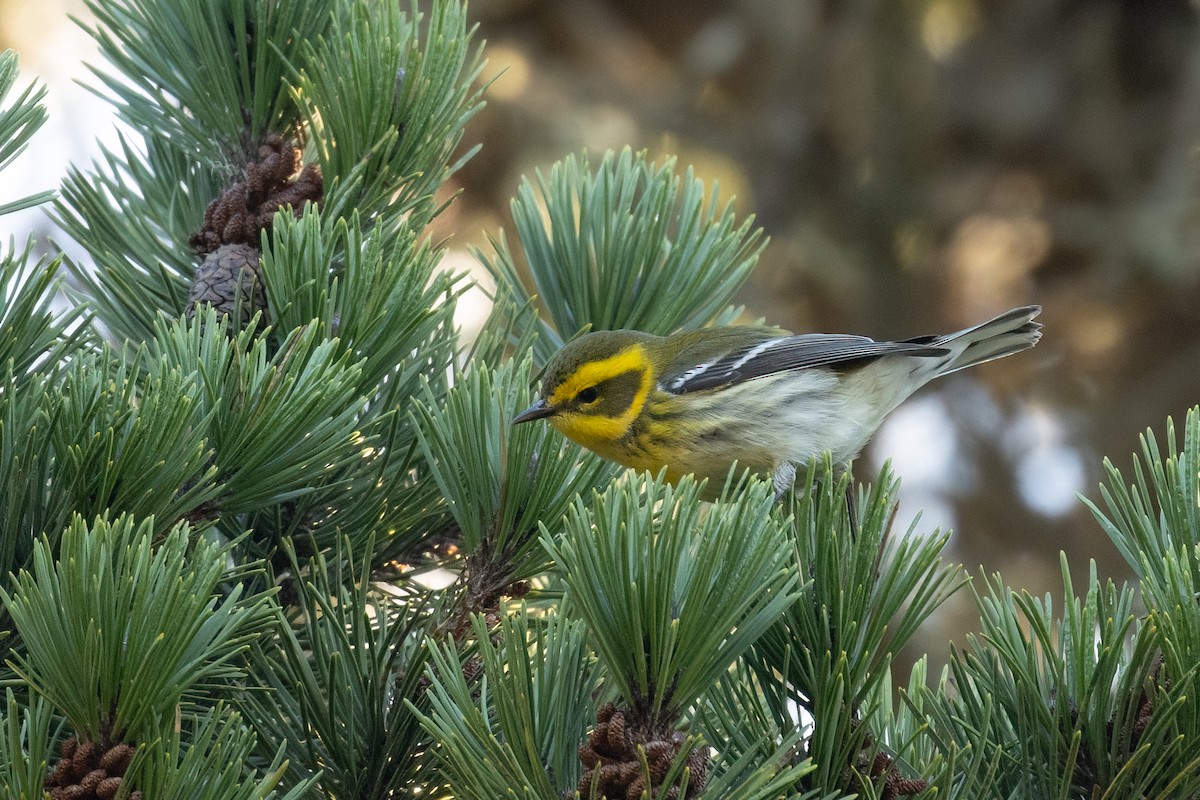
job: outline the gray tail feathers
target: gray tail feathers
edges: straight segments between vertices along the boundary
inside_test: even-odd
[[[1042,324],[1032,321],[1042,310],[1040,306],[1033,305],[1013,309],[979,325],[957,332],[937,337],[930,344],[947,348],[953,352],[954,356],[939,373],[943,375],[1031,348],[1040,340]]]

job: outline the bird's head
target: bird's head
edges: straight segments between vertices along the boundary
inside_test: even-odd
[[[562,347],[546,365],[539,400],[514,418],[514,424],[545,418],[566,436],[587,447],[603,454],[627,434],[644,406],[656,378],[652,354],[659,338],[633,331],[598,331],[583,335]]]

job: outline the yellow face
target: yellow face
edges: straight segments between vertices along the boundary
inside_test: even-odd
[[[582,445],[604,455],[624,437],[641,411],[651,388],[653,376],[644,348],[640,345],[634,345],[608,358],[584,363],[549,392],[547,403],[558,410],[549,420],[563,434]]]
[[[654,370],[645,347],[637,341],[623,339],[620,332],[604,332],[584,337],[565,347],[548,365],[541,400],[514,420],[518,423],[545,417],[552,425],[570,439],[604,457],[629,465],[631,456],[626,438],[646,403],[654,381]],[[597,337],[602,337],[603,347],[597,348]]]

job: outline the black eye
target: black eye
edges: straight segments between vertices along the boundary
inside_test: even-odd
[[[595,386],[591,386],[583,389],[578,392],[577,397],[578,401],[585,404],[595,402],[599,397],[599,392]]]

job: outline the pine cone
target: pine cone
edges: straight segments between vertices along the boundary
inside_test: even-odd
[[[920,778],[905,778],[899,771],[893,758],[885,753],[877,752],[872,760],[868,773],[871,778],[884,777],[884,782],[881,800],[897,800],[923,792],[928,786],[928,781]]]
[[[586,769],[577,786],[581,797],[588,798],[594,783],[598,790],[598,796],[607,800],[637,800],[647,787],[637,750],[639,745],[644,749],[649,769],[651,794],[657,794],[684,741],[683,734],[673,730],[666,733],[652,734],[629,729],[625,712],[609,704],[598,710],[596,725],[585,744],[579,748],[579,757]],[[688,797],[699,796],[707,782],[707,748],[698,747],[689,754],[687,764],[689,770]],[[671,786],[666,796],[672,800],[679,800],[679,786]]]
[[[198,303],[209,304],[232,321],[232,331],[243,328],[255,312],[262,311],[260,327],[266,324],[266,297],[259,265],[261,234],[271,229],[275,213],[289,207],[298,218],[307,202],[319,204],[323,198],[323,181],[319,168],[313,164],[301,166],[301,151],[292,142],[275,133],[268,135],[258,147],[255,158],[247,163],[241,178],[230,183],[206,208],[202,228],[190,238],[189,244],[204,260],[195,272],[185,306],[185,313],[190,320]]]
[[[255,313],[261,311],[259,327],[266,325],[267,300],[260,268],[260,254],[258,249],[244,244],[225,244],[209,254],[196,270],[185,305],[185,314],[190,320],[195,316],[197,305],[206,304],[212,305],[219,315],[228,316],[232,330],[241,330]]]
[[[44,781],[44,786],[53,800],[111,800],[122,785],[123,777],[135,753],[135,748],[122,742],[105,750],[92,742],[80,743],[72,736],[63,742],[60,749],[60,760]],[[133,791],[130,795],[131,800],[141,800],[141,791]]]
[[[269,134],[259,147],[255,159],[247,164],[242,179],[233,182],[206,208],[202,229],[191,237],[189,243],[195,252],[205,256],[223,245],[241,244],[258,247],[263,230],[270,230],[275,213],[282,208],[290,207],[296,216],[300,215],[306,202],[320,203],[323,197],[323,180],[319,169],[314,163],[300,167],[300,150],[278,134]]]

